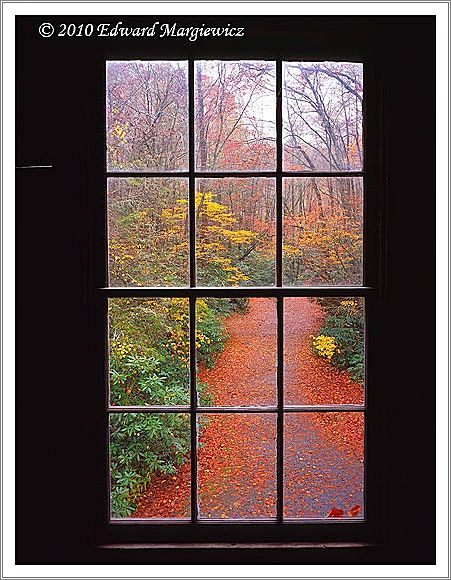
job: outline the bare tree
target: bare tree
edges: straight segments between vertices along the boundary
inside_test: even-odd
[[[326,63],[286,63],[285,68],[284,95],[285,115],[284,130],[285,162],[288,167],[313,170],[342,171],[362,168],[362,65],[353,63]]]
[[[222,169],[270,169],[274,167],[275,157],[274,153],[275,133],[274,115],[275,105],[275,93],[274,64],[267,62],[235,62],[213,61],[197,63],[196,78],[196,157],[198,168],[211,170]]]
[[[109,62],[107,72],[108,110],[108,158],[110,167],[118,169],[143,169],[168,170],[187,169],[188,159],[188,138],[187,73],[185,64],[174,62],[135,62]]]

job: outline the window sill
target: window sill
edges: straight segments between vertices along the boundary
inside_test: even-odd
[[[198,543],[127,543],[107,544],[98,546],[96,550],[154,550],[177,549],[276,549],[336,549],[375,548],[379,544],[364,542],[251,542],[247,543],[243,542],[238,543],[230,542],[200,542]]]
[[[241,564],[339,564],[372,563],[383,560],[381,546],[376,543],[335,541],[335,542],[218,542],[174,543],[121,543],[98,545],[91,557],[96,564],[212,564],[216,565]]]

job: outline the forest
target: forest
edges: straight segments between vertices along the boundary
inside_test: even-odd
[[[116,174],[108,179],[107,198],[109,286],[119,287],[189,287],[189,178],[176,174],[189,169],[188,63],[173,61],[111,61],[107,63],[107,169]],[[240,61],[196,61],[194,82],[195,167],[199,173],[237,172],[237,177],[200,177],[195,182],[195,257],[197,287],[275,286],[276,178],[238,174],[276,170],[276,78],[274,62]],[[363,67],[358,63],[318,62],[283,62],[282,109],[283,164],[282,219],[282,262],[284,286],[358,286],[362,284],[363,176],[327,176],[328,172],[342,173],[363,171],[362,119]],[[110,404],[116,406],[189,405],[189,298],[113,298],[108,306]],[[362,299],[342,298],[294,299],[285,315],[290,334],[284,338],[293,342],[293,362],[286,362],[286,390],[294,404],[362,403],[364,395],[364,305]],[[188,413],[111,413],[110,419],[111,517],[156,517],[159,491],[168,499],[172,493],[167,486],[180,482],[178,496],[190,457],[190,423]],[[228,373],[245,374],[236,343],[246,338],[250,360],[277,331],[265,321],[276,315],[270,300],[206,298],[196,300],[196,353],[198,398],[201,406],[222,405]],[[215,471],[204,464],[211,445],[223,450],[226,435],[215,416],[201,415],[198,421],[200,441],[199,459],[203,471]],[[262,370],[265,363],[257,356],[251,373],[265,377],[254,403],[252,378],[240,385],[243,404],[260,404],[260,395],[268,405],[276,369]],[[334,431],[350,457],[361,457],[362,449],[349,449],[364,436],[360,419],[343,415]],[[159,517],[189,517],[189,502],[179,498],[177,509],[160,506]],[[310,437],[316,441],[317,432],[332,445],[330,424],[324,414]],[[203,500],[214,516],[216,508],[207,497],[218,482],[204,483]],[[352,476],[354,489],[348,498],[358,497],[364,476]],[[271,516],[271,490],[264,491],[267,513]],[[146,512],[141,504],[153,494],[156,498]],[[242,499],[235,499],[238,517],[251,517],[240,512]],[[306,503],[303,512],[293,508],[298,517],[310,513]],[[159,172],[159,177],[140,176],[139,172]],[[226,508],[218,509],[219,517],[231,517]],[[267,342],[267,355],[274,354],[274,343]],[[259,500],[257,495],[251,502],[255,516]],[[229,449],[228,462],[233,465],[235,455]],[[134,172],[134,177],[121,177],[120,172]],[[322,177],[308,176],[308,172],[322,172]]]

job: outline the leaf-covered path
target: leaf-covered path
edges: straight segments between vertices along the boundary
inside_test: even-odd
[[[326,517],[332,508],[343,509],[345,516],[353,506],[363,506],[363,417],[361,413],[309,413],[285,413],[284,444],[284,512],[287,517]],[[254,518],[275,516],[276,492],[276,420],[273,414],[210,414],[201,418],[201,431],[198,464],[200,516],[207,518]],[[224,351],[217,359],[213,369],[201,369],[199,379],[208,384],[216,406],[276,405],[276,305],[274,299],[253,298],[245,314],[236,314],[226,319],[226,329],[229,336]],[[324,315],[320,306],[307,298],[291,298],[284,301],[284,368],[285,402],[289,404],[320,404],[363,403],[363,388],[351,380],[346,371],[339,371],[328,362],[313,355],[310,348],[311,336],[319,331]],[[185,517],[189,515],[190,481],[190,466],[188,462],[173,476],[159,475],[142,497],[134,517]]]

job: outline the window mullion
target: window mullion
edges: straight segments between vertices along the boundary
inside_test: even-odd
[[[256,286],[252,287],[197,287],[193,288],[185,287],[153,287],[138,286],[134,287],[115,287],[99,288],[98,291],[110,298],[119,297],[135,297],[148,298],[165,297],[170,298],[195,296],[196,298],[209,297],[227,298],[252,297],[306,297],[328,296],[333,297],[362,297],[371,295],[379,291],[376,287],[362,286],[336,287],[328,286],[318,287],[310,286],[260,287]]]
[[[198,508],[197,491],[198,487],[197,476],[197,408],[198,404],[196,380],[196,298],[193,294],[189,299],[189,354],[190,376],[190,397],[191,459],[191,523],[196,523],[198,519]],[[195,249],[196,244],[195,217],[196,208],[195,203],[195,151],[194,124],[195,120],[194,111],[195,104],[194,81],[194,60],[190,59],[188,65],[188,97],[189,163],[189,276],[191,289],[196,286],[196,272]]]
[[[276,63],[276,171],[276,260],[276,286],[282,287],[282,233],[283,217],[282,194],[282,149],[283,143],[282,138],[282,63],[279,59]]]
[[[283,337],[284,333],[283,328],[283,297],[277,298],[277,456],[277,519],[280,524],[283,520],[283,477],[284,471],[283,462],[284,440],[283,436],[284,432],[284,414],[283,407],[284,403],[283,384]]]
[[[196,239],[195,222],[195,178],[194,174],[195,166],[195,160],[194,115],[194,61],[190,59],[188,69],[188,82],[189,92],[188,109],[189,121],[188,125],[189,131],[189,216],[189,258],[190,270],[189,274],[190,282],[190,287],[196,287],[195,243]]]
[[[285,405],[282,410],[283,414],[298,413],[303,413],[356,412],[365,412],[368,408],[364,405],[338,404],[332,405]],[[197,405],[195,412],[205,414],[227,414],[231,413],[250,414],[271,413],[273,414],[278,412],[278,406],[251,406],[229,407],[225,406],[221,407]],[[109,406],[106,413],[190,413],[191,406],[153,406]]]
[[[276,63],[276,183],[276,286],[281,287],[283,278],[282,255],[282,229],[283,225],[282,184],[282,166],[283,162],[282,151],[283,140],[282,133],[282,63],[279,59]],[[283,296],[278,296],[277,301],[277,422],[277,504],[276,516],[279,523],[283,521],[283,440],[284,423],[283,406],[284,401],[283,388]]]
[[[352,178],[365,176],[365,171],[323,171],[305,170],[301,171],[289,170],[273,171],[269,170],[255,171],[250,170],[224,171],[221,170],[209,171],[127,171],[106,171],[104,176],[112,178],[154,178],[159,177],[172,178],[178,178],[189,177],[194,174],[194,178],[203,178],[207,179],[216,178],[248,178],[259,177],[274,178],[281,174],[284,177],[293,177],[316,178],[326,177],[330,178],[335,177],[343,177]]]
[[[198,519],[198,508],[197,491],[198,487],[197,480],[197,450],[198,444],[197,421],[197,414],[198,400],[197,401],[196,371],[196,297],[189,297],[189,348],[190,354],[189,358],[190,372],[190,406],[191,452],[191,519],[192,523],[196,523]]]

